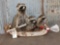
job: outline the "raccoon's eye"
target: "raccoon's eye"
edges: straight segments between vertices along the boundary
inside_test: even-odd
[[[33,23],[33,20],[29,21],[32,23]]]
[[[42,18],[43,21],[45,18]]]
[[[20,9],[23,9],[23,6],[21,6]]]

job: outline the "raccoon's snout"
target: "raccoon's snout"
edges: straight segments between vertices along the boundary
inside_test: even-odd
[[[26,6],[21,6],[19,9],[19,11],[25,11],[26,10]]]

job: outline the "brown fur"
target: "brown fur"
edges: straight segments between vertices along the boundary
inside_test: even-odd
[[[26,27],[26,30],[29,31],[33,31],[35,26],[36,26],[37,21],[36,20],[34,16],[30,16],[29,18],[29,22]]]
[[[40,27],[38,26],[43,25],[44,19],[45,21],[45,16],[44,15],[40,15],[37,20],[37,26]]]
[[[11,29],[11,25],[9,24],[10,25],[5,25],[4,28],[5,32],[7,32],[7,30]]]
[[[17,27],[25,23],[28,23],[28,16],[26,15],[26,11],[26,7],[24,3],[19,4],[21,3],[17,4],[17,9],[18,11],[16,15],[13,20],[12,24],[12,28],[14,28],[14,27],[18,29],[16,30],[21,30]],[[24,11],[21,11],[20,9],[23,5],[23,9],[25,9]]]

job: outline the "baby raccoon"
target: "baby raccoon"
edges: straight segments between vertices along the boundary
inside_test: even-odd
[[[38,28],[39,26],[44,24],[45,19],[46,19],[44,15],[40,15],[37,20],[37,24]]]
[[[34,16],[30,16],[29,18],[29,22],[26,27],[26,30],[29,31],[33,31],[36,26],[37,21],[36,20]]]

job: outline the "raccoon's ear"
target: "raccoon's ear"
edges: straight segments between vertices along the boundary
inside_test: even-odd
[[[16,7],[17,7],[21,4],[19,2]]]

